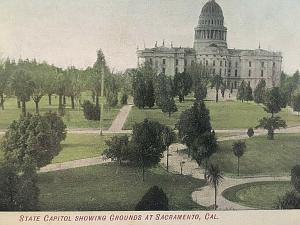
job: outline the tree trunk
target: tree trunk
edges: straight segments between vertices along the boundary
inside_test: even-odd
[[[63,96],[61,95],[59,95],[59,101],[58,112],[61,117],[63,114]]]
[[[22,115],[24,115],[25,117],[26,113],[26,101],[22,101]]]
[[[73,111],[75,108],[75,103],[74,96],[71,96],[71,104]]]
[[[36,114],[39,114],[39,101],[38,100],[34,100],[35,104]]]
[[[4,110],[4,98],[3,94],[1,94],[1,98],[0,103],[2,110]]]
[[[66,105],[66,96],[64,94],[63,99],[63,105]]]
[[[215,185],[214,189],[215,187],[215,202],[214,209],[217,210],[217,186],[215,183],[214,187]]]
[[[169,172],[169,147],[167,147],[167,172]]]
[[[216,102],[220,101],[219,100],[219,90],[216,90]]]
[[[96,106],[99,107],[99,96],[100,95],[96,94]]]
[[[269,129],[268,132],[268,139],[270,140],[274,140],[274,130],[273,129]]]
[[[92,92],[92,100],[94,104],[95,102],[95,92]]]
[[[52,105],[52,94],[48,94],[48,101],[49,105]]]
[[[142,169],[142,177],[144,183],[145,180],[145,169],[144,164],[143,162]]]
[[[239,166],[240,162],[240,158],[238,156],[238,176],[240,176],[240,170]]]
[[[17,102],[17,106],[19,110],[21,107],[21,103],[18,99]]]

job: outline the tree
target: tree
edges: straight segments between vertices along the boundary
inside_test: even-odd
[[[66,136],[66,127],[63,123],[60,117],[54,114],[53,115],[49,114],[45,116],[27,114],[26,116],[22,116],[18,121],[14,121],[9,127],[3,138],[2,145],[5,160],[14,164],[21,168],[24,167],[24,162],[26,157],[30,157],[33,163],[39,168],[45,166],[51,162],[54,157],[58,155],[62,148],[60,143]]]
[[[263,103],[265,107],[264,108],[267,113],[271,113],[272,115],[273,118],[275,116],[273,115],[281,111],[282,108],[286,107],[286,100],[284,97],[284,96],[280,90],[279,87],[274,87],[274,88],[267,90]]]
[[[253,98],[252,89],[250,85],[250,83],[249,81],[245,89],[245,96],[244,100],[248,102],[249,101],[253,101]]]
[[[77,70],[75,67],[71,67],[67,69],[65,73],[68,83],[66,91],[66,95],[70,97],[71,99],[71,105],[72,109],[75,109],[75,100],[77,100],[79,99],[84,86],[83,78],[82,77],[82,71]]]
[[[162,132],[163,144],[165,146],[167,153],[167,171],[169,171],[169,148],[171,144],[175,142],[176,138],[176,135],[174,131],[169,128],[170,127],[165,126]]]
[[[297,192],[300,193],[300,165],[297,165],[293,167],[291,171],[291,182]]]
[[[89,101],[87,100],[85,100],[82,105],[83,109],[83,111],[85,119],[89,120],[100,121],[101,114],[100,110],[101,109]]]
[[[212,129],[211,125],[210,120],[209,110],[206,107],[204,102],[202,100],[201,102],[195,101],[193,106],[189,109],[188,109],[181,114],[179,120],[176,125],[176,127],[178,130],[178,135],[182,143],[187,145],[189,152],[192,147],[192,146],[196,139],[200,137],[207,132],[210,133]]]
[[[119,88],[117,84],[117,79],[116,81],[115,75],[111,74],[106,76],[105,83],[106,90],[105,91],[106,101],[109,107],[116,107],[118,103],[118,92]]]
[[[3,68],[1,68],[2,66],[0,65],[0,106],[4,111],[4,107],[5,97],[8,95],[9,91],[9,84],[10,74],[7,69]]]
[[[166,195],[162,189],[157,186],[152,186],[147,192],[138,203],[135,208],[136,211],[167,211],[169,210],[168,199]]]
[[[210,164],[208,168],[208,172],[207,179],[210,184],[214,187],[215,193],[215,201],[214,208],[216,211],[217,207],[217,189],[219,185],[223,178],[221,174],[221,172],[218,166],[216,165]]]
[[[238,159],[238,165],[237,170],[238,172],[238,176],[240,176],[240,158],[244,155],[246,148],[246,143],[242,141],[236,141],[238,142],[234,142],[232,148],[233,148],[233,152],[234,154]]]
[[[203,161],[205,162],[205,172],[204,177],[206,180],[209,159],[212,155],[217,152],[218,148],[217,138],[216,137],[214,132],[213,131],[209,132],[208,131],[201,135],[202,136],[197,137],[192,146],[192,155],[193,159],[197,162],[198,166],[201,166]]]
[[[199,82],[195,84],[194,83],[195,88],[194,92],[194,96],[197,101],[202,101],[206,98],[207,94],[207,88],[203,83]]]
[[[169,81],[167,77],[164,73],[159,73],[155,80],[154,91],[155,89],[155,101],[157,106],[161,108],[165,98],[166,93],[167,95],[166,87],[169,85],[167,84]]]
[[[192,79],[191,75],[185,72],[181,73],[176,73],[174,77],[174,89],[175,95],[179,97],[179,102],[183,102],[186,96],[191,92],[192,84]]]
[[[211,88],[213,88],[214,87],[216,91],[216,102],[220,101],[219,100],[219,91],[221,87],[223,84],[223,79],[221,75],[215,75],[212,77],[211,84]]]
[[[243,103],[246,98],[246,87],[244,79],[239,86],[237,94],[237,100],[241,100]]]
[[[268,132],[268,136],[267,136],[269,140],[274,140],[274,132],[276,129],[285,128],[287,127],[286,122],[283,120],[278,116],[274,117],[269,117],[271,118],[266,117],[262,118],[264,119],[259,120],[259,125],[255,128],[262,128],[267,130]]]
[[[142,168],[143,182],[144,180],[145,168],[154,166],[158,164],[163,156],[163,151],[164,153],[165,147],[163,141],[162,135],[164,128],[164,126],[157,122],[145,119],[143,122],[135,124],[133,128],[131,143],[132,145],[130,157],[129,159],[133,162],[138,166]]]
[[[254,135],[254,129],[253,128],[249,128],[247,131],[248,138],[249,137],[253,137]]]
[[[66,78],[65,74],[61,69],[57,69],[56,75],[55,78],[55,92],[58,96],[59,97],[58,112],[60,116],[63,116],[65,112],[65,106],[63,102],[63,98],[67,93],[68,80]]]
[[[297,94],[293,96],[292,104],[293,110],[297,112],[299,117],[300,107],[300,93],[297,93]]]
[[[38,202],[39,190],[37,186],[37,175],[34,169],[26,169],[23,173],[19,173],[17,169],[11,164],[7,163],[3,163],[0,167],[0,211],[34,211],[38,210]]]
[[[225,97],[226,87],[227,86],[223,83],[221,87],[221,93],[223,100]]]
[[[106,145],[109,147],[104,150],[103,155],[107,158],[118,161],[121,166],[122,161],[128,159],[129,151],[129,139],[127,135],[124,136],[114,136],[109,140],[106,141]]]
[[[152,108],[155,104],[155,100],[154,87],[152,79],[148,79],[150,80],[146,81],[146,86],[145,101],[146,99],[145,105],[149,107],[150,108]]]
[[[17,70],[13,75],[10,82],[11,87],[14,92],[15,96],[21,101],[22,105],[22,114],[25,115],[26,113],[26,102],[30,101],[30,98],[34,91],[34,83],[30,75],[23,70]]]
[[[121,104],[123,105],[127,105],[128,103],[128,95],[125,93],[123,93],[121,99]]]
[[[263,79],[261,79],[256,87],[254,91],[254,101],[258,104],[263,103],[264,101],[265,96],[266,92],[266,81]]]

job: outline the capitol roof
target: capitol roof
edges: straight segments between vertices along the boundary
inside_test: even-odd
[[[211,0],[207,2],[202,9],[201,14],[201,16],[206,17],[221,17],[219,16],[223,17],[223,13],[222,9],[219,4],[214,1],[216,0]]]

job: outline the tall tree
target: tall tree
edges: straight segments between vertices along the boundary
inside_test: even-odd
[[[179,102],[183,102],[186,96],[191,92],[192,84],[192,78],[190,74],[185,72],[181,73],[176,73],[174,77],[174,87],[175,95],[179,97]]]
[[[169,114],[169,118],[170,118],[172,113],[177,112],[178,109],[177,108],[173,95],[173,89],[172,82],[171,78],[168,77],[166,82],[165,85],[166,85],[163,89],[163,91],[159,94],[163,94],[164,95],[160,96],[161,106],[162,112],[167,113]]]
[[[244,100],[248,102],[249,101],[253,101],[253,96],[252,89],[249,81],[245,89],[245,99]]]
[[[217,208],[217,189],[223,178],[221,174],[221,172],[218,166],[216,165],[210,164],[208,168],[208,173],[207,178],[209,183],[214,187],[215,193],[214,195],[215,199],[214,209],[216,210]]]
[[[145,179],[145,168],[154,166],[158,164],[163,156],[163,151],[164,153],[165,147],[163,141],[162,135],[164,128],[164,126],[157,122],[146,120],[142,122],[134,125],[133,130],[132,137],[131,141],[132,145],[130,157],[130,160],[137,164],[140,168],[141,166],[142,170],[143,182]]]
[[[162,132],[163,144],[165,146],[167,154],[166,156],[167,160],[166,164],[167,166],[167,171],[169,171],[169,149],[172,143],[174,143],[176,139],[176,136],[175,132],[168,127],[167,126],[165,127],[164,128]]]
[[[64,115],[65,110],[65,106],[63,102],[63,98],[67,93],[67,87],[69,84],[69,83],[65,74],[61,69],[57,69],[56,75],[55,78],[55,91],[59,98],[58,111],[59,115],[62,116]]]
[[[268,132],[268,139],[273,140],[274,140],[274,132],[276,129],[285,128],[287,127],[286,122],[279,117],[278,116],[272,117],[265,117],[260,120],[259,121],[259,125],[255,128],[262,128],[267,130]]]
[[[299,117],[300,107],[300,93],[297,93],[297,94],[293,96],[292,104],[293,110],[297,112]]]
[[[106,145],[108,146],[103,153],[103,155],[107,158],[118,161],[121,166],[122,161],[124,160],[128,160],[129,150],[129,139],[127,135],[123,136],[114,136],[109,140],[106,141]]]
[[[238,173],[238,177],[240,174],[240,158],[244,155],[246,148],[246,143],[242,141],[236,141],[238,142],[234,142],[232,147],[234,155],[237,157],[238,161],[238,165],[237,169]]]
[[[291,182],[296,191],[300,194],[300,165],[297,165],[293,167],[291,171]]]
[[[146,90],[145,97],[146,103],[144,104],[150,108],[152,108],[155,104],[155,97],[153,81],[154,80],[150,79],[146,81]]]
[[[220,101],[219,100],[219,91],[221,87],[223,84],[223,79],[221,75],[214,75],[211,80],[211,88],[215,88],[216,92],[216,102]]]
[[[25,115],[26,113],[26,102],[30,101],[30,97],[31,97],[34,91],[34,83],[30,75],[23,70],[17,70],[13,75],[10,81],[10,83],[11,87],[14,92],[15,96],[21,101],[22,105],[22,114]]]
[[[271,113],[272,115],[273,118],[275,116],[273,115],[281,111],[282,108],[286,107],[287,102],[284,96],[280,90],[279,87],[274,87],[274,88],[267,90],[264,100],[264,103],[263,103],[265,107],[264,108],[267,113]]]
[[[4,104],[6,96],[9,94],[9,84],[10,74],[8,69],[3,68],[4,65],[0,65],[0,106],[4,111]]]
[[[237,100],[241,100],[243,103],[246,98],[246,93],[247,95],[246,90],[246,85],[244,79],[239,86],[237,94]]]
[[[266,92],[266,81],[263,79],[261,79],[256,87],[254,91],[254,101],[259,104],[264,102],[264,100]]]

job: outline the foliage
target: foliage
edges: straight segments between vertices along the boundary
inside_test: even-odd
[[[298,112],[298,116],[299,116],[300,108],[300,93],[297,93],[297,94],[293,96],[292,105],[294,111]]]
[[[211,88],[213,88],[214,87],[216,91],[216,102],[220,101],[219,100],[219,91],[221,87],[222,87],[224,83],[223,79],[221,75],[214,75],[211,80]]]
[[[185,97],[186,96],[191,92],[192,84],[193,84],[191,75],[188,73],[185,72],[181,73],[176,73],[174,77],[174,89],[175,95],[179,97],[179,102],[180,102],[184,101]]]
[[[108,105],[108,106],[113,107],[117,106],[118,102],[118,90],[117,81],[114,75],[108,75],[107,77],[106,75],[105,84],[106,89],[105,91],[106,101]]]
[[[294,76],[288,76],[287,74],[283,73],[281,75],[281,79],[280,88],[282,92],[286,99],[287,103],[287,104],[291,105],[293,96],[295,92],[298,88],[300,83],[300,74],[298,70],[292,75]]]
[[[244,155],[246,148],[246,143],[242,141],[236,141],[238,142],[234,142],[232,147],[234,155],[238,158],[238,177],[240,173],[240,158]]]
[[[300,193],[300,165],[297,165],[293,167],[291,171],[291,182],[297,192]]]
[[[249,137],[253,137],[254,135],[254,129],[253,128],[249,128],[247,131],[248,138]]]
[[[223,178],[221,174],[221,172],[218,166],[219,165],[215,165],[211,164],[208,167],[208,171],[207,178],[208,182],[214,187],[215,193],[215,201],[214,208],[216,211],[217,207],[217,189],[221,182]]]
[[[263,103],[265,107],[264,108],[267,113],[271,113],[272,115],[272,117],[277,113],[281,111],[281,109],[286,107],[286,100],[284,96],[280,90],[279,87],[274,87],[274,88],[267,90]]]
[[[155,94],[155,101],[157,106],[161,108],[165,98],[166,93],[167,95],[167,90],[165,89],[169,86],[170,87],[172,87],[170,83],[169,84],[167,83],[171,81],[170,80],[164,73],[159,73],[155,80],[154,86]]]
[[[157,122],[153,121],[149,121],[146,119],[142,122],[134,125],[133,130],[131,143],[132,147],[131,146],[130,160],[143,169],[143,181],[144,177],[145,168],[154,166],[158,164],[163,156],[163,153],[166,148],[163,141],[162,134],[164,130],[164,126]]]
[[[43,167],[50,163],[53,158],[58,155],[62,148],[60,143],[65,137],[66,132],[61,120],[57,115],[49,115],[44,116],[27,114],[26,116],[22,116],[18,121],[14,121],[10,126],[8,130],[5,134],[2,143],[2,147],[4,154],[5,159],[9,162],[13,163],[19,167],[17,168],[24,168],[25,157],[29,157],[35,165],[39,168]]]
[[[11,164],[5,163],[0,166],[0,211],[33,211],[38,209],[38,200],[39,190],[37,186],[37,175],[34,168],[29,169],[29,166],[27,164],[27,168],[24,173],[19,173],[18,170]]]
[[[206,98],[207,94],[207,87],[203,84],[199,82],[195,84],[194,85],[195,89],[194,90],[194,96],[197,101],[202,101]]]
[[[128,95],[125,93],[123,93],[121,98],[120,103],[123,105],[127,105],[128,103]]]
[[[168,211],[169,209],[168,199],[167,196],[162,189],[157,186],[152,186],[147,192],[138,203],[136,206],[135,210],[138,211]]]
[[[180,116],[180,118],[176,125],[176,127],[178,130],[178,135],[182,143],[187,145],[188,148],[191,148],[196,139],[200,137],[204,134],[208,132],[210,133],[212,129],[211,125],[210,120],[209,110],[206,107],[204,102],[202,100],[201,102],[195,101],[192,107],[183,112]]]
[[[100,113],[101,114],[99,106],[98,107],[89,101],[87,100],[82,104],[84,115],[84,117],[88,120],[100,121],[100,115],[101,117]]]
[[[162,112],[170,114],[169,115],[170,118],[171,116],[171,114],[177,112],[178,110],[175,101],[173,97],[172,91],[173,91],[172,87],[171,80],[169,77],[167,80],[166,87],[163,89],[166,91],[162,92],[164,94],[160,97]]]
[[[245,96],[244,100],[247,101],[253,101],[253,98],[252,89],[250,85],[250,82],[248,82],[247,86],[245,88]]]
[[[276,206],[279,209],[300,209],[300,197],[299,193],[293,190],[288,192],[283,196],[279,198],[277,203]]]
[[[9,82],[11,74],[10,74],[8,69],[6,68],[4,68],[3,70],[2,65],[0,65],[0,106],[4,111],[4,104],[6,96],[9,95]]]
[[[149,106],[147,107],[152,108],[155,104],[155,97],[154,88],[153,81],[151,79],[146,82],[146,90],[145,99],[146,103],[145,101],[146,106]]]
[[[241,100],[243,102],[246,98],[246,87],[244,79],[239,86],[237,94],[237,100]]]
[[[264,117],[264,118],[259,120],[259,125],[255,128],[262,128],[267,130],[268,132],[268,139],[273,140],[274,138],[274,132],[276,129],[285,128],[287,127],[286,122],[279,117],[280,116],[276,116],[274,117]]]
[[[266,81],[263,79],[261,79],[256,87],[254,91],[254,101],[259,104],[262,103],[264,103],[264,100],[266,92]]]
[[[120,164],[121,164],[123,160],[128,160],[129,150],[129,139],[127,135],[123,136],[114,136],[109,140],[106,141],[106,144],[108,148],[105,149],[102,155],[103,155],[107,158],[118,161],[119,163]]]

